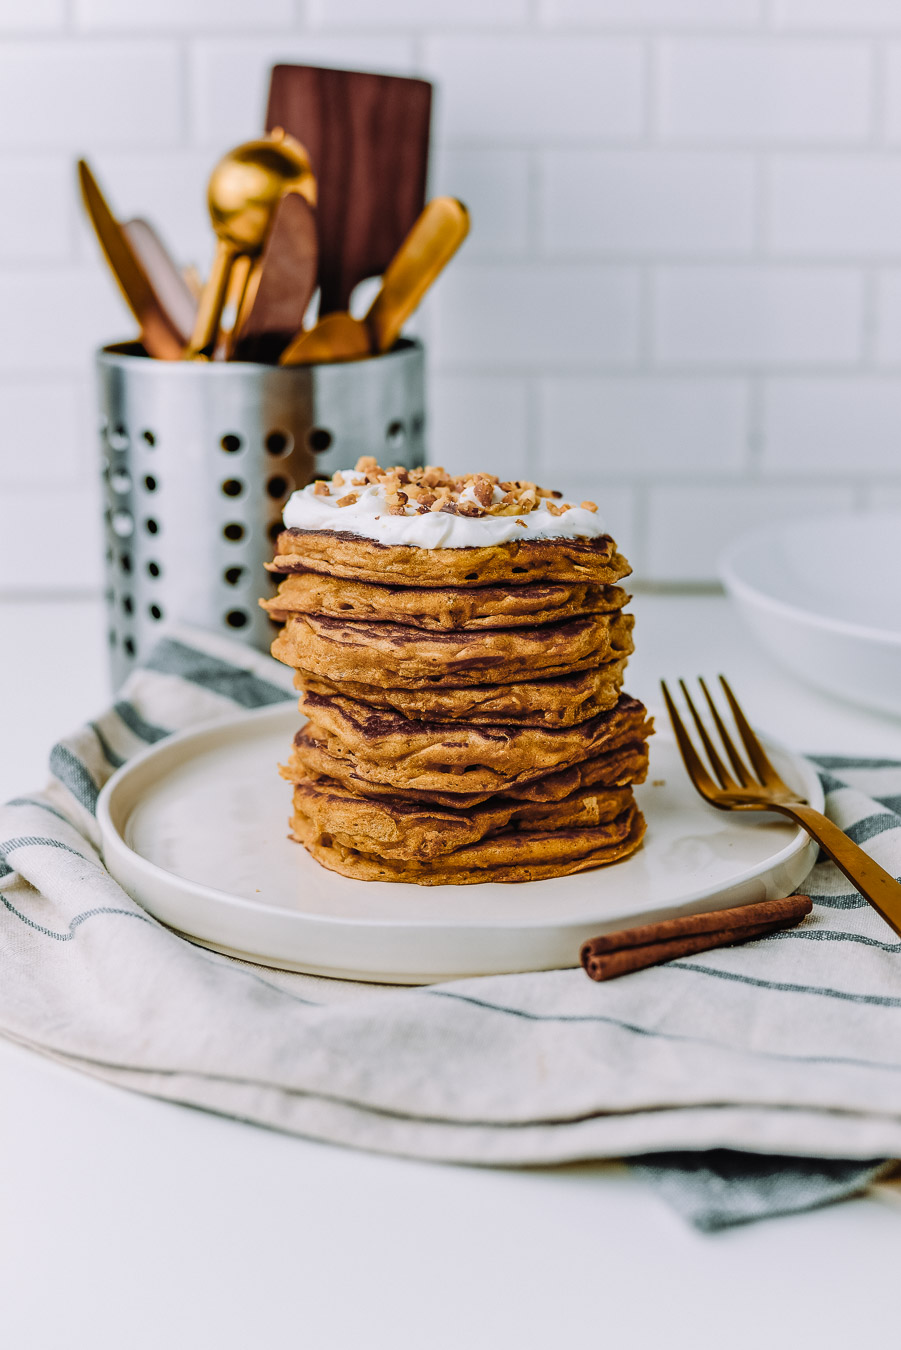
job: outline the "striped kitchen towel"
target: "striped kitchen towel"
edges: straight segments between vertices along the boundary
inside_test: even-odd
[[[119,1086],[320,1140],[420,1158],[509,1166],[628,1156],[702,1229],[811,1206],[861,1188],[901,1155],[901,943],[829,862],[817,864],[804,886],[815,906],[801,926],[741,947],[708,952],[598,986],[578,969],[474,979],[415,989],[368,986],[266,970],[193,946],[145,914],[112,879],[101,862],[94,809],[102,782],[131,755],[175,729],[291,697],[288,672],[268,658],[215,638],[181,634],[165,639],[146,666],[131,676],[115,706],[52,750],[50,785],[0,807],[0,1031],[12,1040]],[[901,868],[901,764],[844,758],[819,760],[832,817],[895,875]]]

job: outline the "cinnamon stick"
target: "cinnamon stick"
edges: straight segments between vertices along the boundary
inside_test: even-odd
[[[782,899],[769,901],[644,925],[591,939],[583,944],[580,954],[582,965],[591,979],[602,981],[674,959],[723,946],[734,945],[795,925],[811,911],[812,903],[807,896],[793,896]]]

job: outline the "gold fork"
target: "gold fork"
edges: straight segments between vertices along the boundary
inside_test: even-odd
[[[836,825],[785,784],[772,765],[724,676],[720,680],[750,764],[745,763],[729,733],[703,678],[699,681],[717,732],[735,777],[725,766],[683,680],[679,683],[716,781],[711,776],[682,721],[665,682],[661,681],[664,697],[684,765],[697,792],[713,806],[723,810],[772,811],[787,816],[806,830],[896,933],[901,937],[901,885],[872,859]]]

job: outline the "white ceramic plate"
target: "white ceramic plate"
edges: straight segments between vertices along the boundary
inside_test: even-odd
[[[111,872],[136,901],[163,922],[204,945],[274,967],[377,982],[422,983],[467,976],[574,966],[585,938],[629,924],[791,894],[812,865],[817,851],[802,832],[778,817],[729,815],[707,807],[691,789],[664,719],[658,718],[648,783],[636,791],[649,824],[641,851],[621,864],[573,876],[530,883],[432,887],[353,881],[322,869],[286,833],[291,791],[275,770],[299,724],[295,705],[262,710],[174,736],[130,761],[111,778],[101,793],[98,812],[105,861]],[[805,761],[773,747],[774,762],[817,808],[823,805],[816,771]]]
[[[901,515],[897,514],[848,515],[772,525],[742,537],[721,559],[721,575],[725,586],[756,637],[780,663],[811,684],[865,707],[901,716]]]

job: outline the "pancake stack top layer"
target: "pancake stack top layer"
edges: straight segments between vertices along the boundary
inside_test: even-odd
[[[293,668],[307,723],[298,731],[283,775],[294,784],[292,833],[323,866],[351,877],[428,884],[531,880],[579,871],[623,858],[639,846],[645,828],[631,791],[645,777],[650,723],[641,704],[620,691],[633,644],[627,594],[617,583],[630,572],[590,501],[574,506],[528,482],[503,482],[485,473],[452,478],[439,468],[384,470],[367,457],[327,482],[315,482],[291,497],[271,570],[281,575],[277,596],[261,603],[281,626],[272,654]]]

